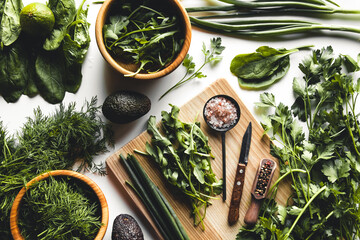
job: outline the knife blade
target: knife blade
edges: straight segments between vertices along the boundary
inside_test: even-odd
[[[239,158],[239,162],[237,166],[231,200],[228,218],[228,223],[231,225],[237,222],[237,221],[239,217],[239,208],[243,190],[243,187],[245,179],[246,166],[248,162],[248,159],[251,142],[252,128],[252,123],[250,122],[244,135],[242,141],[241,149]]]

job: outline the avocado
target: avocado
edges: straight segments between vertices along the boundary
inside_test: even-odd
[[[121,124],[128,123],[137,119],[144,115],[150,110],[151,106],[151,102],[149,98],[143,94],[133,91],[122,90],[113,93],[106,98],[102,106],[102,111],[104,116],[113,123],[117,123]]]
[[[111,239],[114,240],[143,240],[144,238],[143,233],[140,227],[137,222],[131,215],[125,214],[119,214],[115,219],[113,223],[113,227]]]

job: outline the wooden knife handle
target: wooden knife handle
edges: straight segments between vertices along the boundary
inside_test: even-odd
[[[234,184],[232,194],[228,218],[228,223],[231,225],[237,222],[237,221],[239,217],[239,208],[242,195],[244,182],[245,178],[245,171],[246,165],[244,164],[239,163],[237,167]]]
[[[262,202],[263,199],[257,199],[252,196],[252,200],[248,210],[244,218],[244,221],[246,224],[251,226],[256,224],[261,206]]]

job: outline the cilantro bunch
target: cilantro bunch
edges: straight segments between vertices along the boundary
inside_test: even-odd
[[[295,102],[289,107],[281,103],[277,104],[274,95],[267,93],[261,94],[261,101],[257,106],[274,108],[274,113],[268,116],[262,125],[266,132],[272,135],[271,154],[279,159],[281,170],[281,177],[273,184],[271,197],[263,205],[258,222],[255,226],[242,228],[236,238],[241,239],[356,239],[360,237],[360,189],[359,185],[360,175],[360,130],[356,103],[360,90],[360,79],[354,80],[355,72],[359,71],[358,62],[346,55],[335,55],[331,46],[315,51],[299,65],[304,78],[295,78],[293,82],[293,90],[296,96]],[[286,206],[279,205],[274,200],[279,184],[289,178],[293,192]]]

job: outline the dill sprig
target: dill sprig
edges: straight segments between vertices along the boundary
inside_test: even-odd
[[[19,212],[19,226],[22,235],[26,239],[62,239],[66,240],[71,239],[94,239],[101,225],[101,210],[94,192],[88,187],[84,185],[78,180],[74,180],[70,177],[51,177],[45,180],[37,182],[28,189],[23,199]]]
[[[76,110],[76,103],[71,103],[66,107],[62,103],[52,115],[45,116],[40,108],[34,109],[34,118],[28,118],[21,129],[14,135],[9,135],[0,121],[0,239],[11,239],[9,225],[9,216],[12,203],[20,189],[29,181],[36,176],[47,171],[61,169],[72,169],[76,166],[76,170],[80,171],[84,170],[102,174],[106,173],[104,164],[95,164],[93,157],[107,151],[107,146],[112,146],[113,142],[111,127],[103,121],[99,115],[101,106],[97,106],[97,98],[93,97],[90,102],[86,101],[84,105],[80,110]]]

